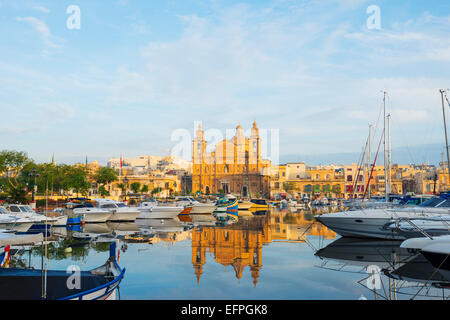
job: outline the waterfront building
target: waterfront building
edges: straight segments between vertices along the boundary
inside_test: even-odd
[[[368,185],[369,177],[371,173],[368,169],[364,171],[355,164],[347,165],[334,165],[308,166],[302,163],[290,163],[273,167],[269,170],[271,178],[271,197],[285,196],[289,193],[301,198],[305,197],[312,198],[322,196],[342,198],[361,197],[365,194],[368,195],[365,189]],[[371,196],[379,196],[384,195],[385,190],[384,177],[384,166],[375,166],[372,173],[372,177],[369,184]],[[401,169],[395,165],[391,169],[391,194],[403,194],[403,185]]]
[[[201,123],[198,128],[193,143],[192,174],[192,191],[207,194],[223,192],[224,193],[231,193],[245,197],[268,196],[270,192],[270,179],[268,175],[264,174],[264,169],[270,167],[270,161],[261,158],[261,142],[257,125],[255,120],[253,124],[250,137],[245,137],[241,126],[237,125],[235,136],[229,140],[225,139],[216,144],[212,152],[207,153],[206,149],[207,145],[204,137],[204,133]]]

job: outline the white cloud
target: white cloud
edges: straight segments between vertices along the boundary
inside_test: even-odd
[[[47,8],[43,6],[33,6],[33,9],[41,12],[46,14],[50,13],[50,10]]]
[[[16,20],[20,22],[25,22],[32,26],[35,31],[39,34],[45,43],[47,47],[55,49],[60,49],[63,41],[62,39],[53,35],[48,26],[44,21],[32,16],[26,17],[17,17]]]

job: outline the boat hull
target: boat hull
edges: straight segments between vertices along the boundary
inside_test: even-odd
[[[12,230],[18,232],[27,232],[31,227],[34,223],[32,222],[22,222],[20,223],[16,223],[12,224],[8,223],[1,223],[0,225],[0,229]]]
[[[394,222],[403,219],[410,219],[430,217],[436,216],[436,213],[431,212],[413,211],[415,210],[406,211],[375,209],[373,210],[340,212],[320,215],[314,218],[330,229],[344,237],[370,238],[374,238],[392,240],[406,240],[405,236],[396,232],[396,231],[388,226]]]
[[[253,205],[253,203],[249,202],[242,202],[238,203],[238,209],[241,210],[249,210]]]
[[[91,212],[85,214],[83,220],[86,223],[104,223],[107,221],[108,221],[112,214],[109,212]]]
[[[137,219],[173,219],[177,217],[184,209],[184,207],[170,207],[158,208],[157,206],[147,210],[140,211],[139,216],[138,214]]]
[[[211,214],[216,210],[216,206],[214,205],[194,205],[190,213],[193,214]]]
[[[384,218],[373,218],[369,219],[348,217],[350,218],[344,218],[340,217],[338,218],[319,216],[315,219],[320,222],[330,229],[342,236],[346,237],[361,238],[372,238],[392,240],[405,240],[404,236],[398,234],[392,229],[384,230],[383,227],[384,226],[391,221],[390,217]]]
[[[108,221],[118,222],[123,221],[135,221],[138,216],[139,216],[140,212],[136,210],[137,211],[127,211],[121,212],[119,211],[113,212]]]

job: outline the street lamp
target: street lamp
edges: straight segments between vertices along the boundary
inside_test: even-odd
[[[35,194],[37,187],[36,183],[36,179],[39,175],[39,174],[36,168],[33,168],[29,174],[29,177],[34,177],[34,181],[32,193],[32,200],[34,203],[35,199]]]

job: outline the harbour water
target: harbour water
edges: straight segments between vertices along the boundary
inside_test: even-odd
[[[399,249],[400,242],[342,238],[313,219],[315,215],[329,211],[328,207],[311,210],[292,211],[273,208],[265,214],[241,216],[238,222],[226,225],[212,220],[193,216],[190,221],[156,220],[139,220],[135,223],[105,224],[86,224],[82,230],[67,230],[62,228],[55,230],[48,245],[48,269],[65,270],[71,266],[76,266],[83,271],[102,265],[109,256],[109,242],[118,239],[119,265],[127,270],[120,284],[117,297],[123,300],[196,299],[308,300],[405,299],[448,299],[450,290],[439,287],[448,283],[419,253],[409,252]],[[40,269],[42,262],[42,246],[38,245],[30,250],[24,250],[13,256],[10,265]]]

